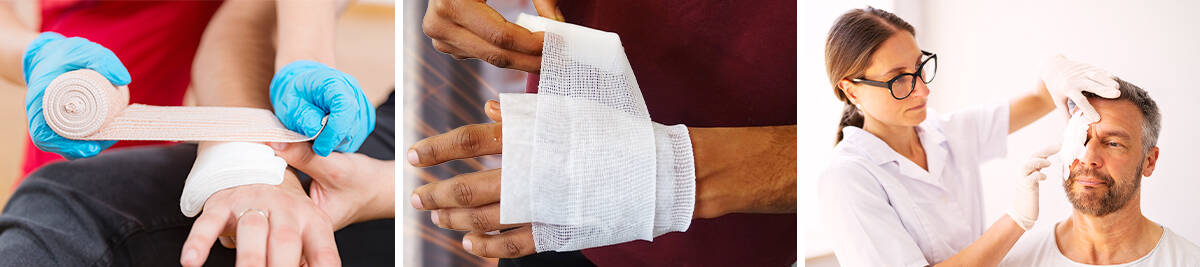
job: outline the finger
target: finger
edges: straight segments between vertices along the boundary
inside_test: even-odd
[[[1040,158],[1046,158],[1057,153],[1061,147],[1060,143],[1055,145],[1046,146],[1033,153],[1032,155],[1033,157]]]
[[[485,112],[486,116],[496,122],[502,122],[500,104],[497,100],[488,100],[485,105]]]
[[[416,208],[424,210],[430,210],[450,208],[464,208],[475,207],[498,202],[500,198],[500,180],[501,168],[483,171],[463,174],[450,179],[427,184],[414,189],[413,194],[420,203],[413,203]]]
[[[230,214],[226,211],[215,210],[203,212],[199,218],[195,221],[183,246],[180,262],[182,266],[201,266],[205,261],[211,247],[223,230],[229,220]]]
[[[1075,95],[1070,97],[1076,105],[1077,110],[1081,111],[1085,117],[1090,122],[1096,122],[1100,120],[1100,115],[1098,114],[1090,103],[1088,99],[1080,94]]]
[[[486,232],[510,228],[517,226],[516,224],[499,224],[500,212],[500,203],[494,203],[475,208],[457,208],[434,210],[431,213],[432,221],[438,226],[442,228],[461,231]]]
[[[441,39],[459,50],[459,52],[454,54],[458,58],[477,58],[497,67],[515,69],[530,72],[540,72],[540,50],[536,53],[525,53],[514,50],[505,49],[489,42],[482,37],[478,36],[464,28],[458,27],[444,29],[448,36],[454,36],[454,38]],[[532,35],[540,45],[544,37],[544,32],[532,33]]]
[[[266,264],[267,240],[269,228],[268,219],[261,212],[252,211],[244,212],[237,220],[237,233],[236,266],[262,266]]]
[[[535,247],[532,235],[531,226],[525,226],[495,235],[490,235],[477,232],[471,232],[464,236],[463,245],[464,249],[472,254],[483,257],[496,258],[515,258],[535,253]]]
[[[320,108],[307,101],[300,101],[300,105],[292,111],[295,117],[293,117],[294,121],[295,129],[292,129],[306,136],[312,137],[319,134],[324,134],[322,122],[327,113]]]
[[[321,156],[327,156],[337,147],[348,141],[348,135],[355,125],[355,117],[353,113],[345,111],[349,108],[357,108],[357,104],[352,101],[340,101],[336,97],[333,102],[329,107],[330,111],[327,121],[321,132],[313,142],[313,148],[314,152]]]
[[[1028,175],[1027,178],[1028,179],[1036,184],[1037,182],[1044,181],[1047,177],[1044,173],[1040,172],[1035,172]]]
[[[1095,94],[1101,97],[1111,99],[1116,98],[1120,96],[1119,84],[1113,75],[1105,71],[1095,71],[1087,76],[1089,80],[1093,81],[1096,85],[1089,88],[1085,88],[1084,90]]]
[[[1050,166],[1050,161],[1046,159],[1042,158],[1032,158],[1026,162],[1024,168],[1025,172],[1024,175],[1028,175],[1032,173],[1035,173],[1044,168]]]
[[[306,265],[315,267],[328,266],[341,266],[340,257],[337,248],[332,226],[327,223],[322,222],[312,224],[306,231],[305,235],[302,237],[303,241],[303,260]]]
[[[100,53],[98,57],[89,58],[84,64],[87,68],[97,71],[111,83],[118,86],[123,86],[131,83],[131,77],[126,67],[122,64],[117,56],[110,50],[98,44],[89,42],[89,47]]]
[[[350,172],[349,168],[353,167],[347,154],[339,153],[332,153],[326,157],[320,157],[315,154],[310,147],[310,144],[303,142],[296,143],[267,143],[276,151],[276,155],[284,159],[287,164],[307,174],[315,179],[331,181],[338,180],[346,174]]]
[[[533,3],[537,11],[538,15],[556,20],[562,22],[566,21],[561,11],[557,6],[557,0],[532,0]]]
[[[490,123],[486,124],[473,124],[460,127],[445,133],[429,137],[419,141],[411,147],[409,151],[415,151],[416,160],[414,166],[421,167],[436,165],[451,160],[475,157],[479,156],[497,154],[501,152],[502,146],[501,141],[502,131],[499,123]],[[410,156],[410,163],[414,162]]]
[[[289,216],[276,213],[269,219],[270,228],[267,247],[268,251],[267,266],[277,267],[278,266],[298,266],[302,247],[301,239],[299,229],[296,221]]]
[[[442,14],[476,35],[483,38],[493,45],[506,50],[512,50],[527,54],[540,55],[542,48],[542,40],[526,29],[508,21],[500,14],[489,6],[483,1],[458,1],[462,8],[451,10],[454,12],[442,12]]]
[[[434,49],[442,53],[450,55],[457,60],[461,60],[466,59],[471,57],[465,55],[465,52],[450,44],[436,39],[432,40],[432,45]]]

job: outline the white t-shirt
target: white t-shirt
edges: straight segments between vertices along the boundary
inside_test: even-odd
[[[926,118],[916,129],[926,155],[928,172],[893,150],[879,138],[857,127],[843,128],[844,139],[835,147],[831,163],[820,175],[818,193],[821,215],[834,241],[832,247],[839,262],[844,266],[924,266],[944,261],[976,240],[985,230],[979,165],[984,161],[1005,156],[1009,114],[1008,103],[998,103],[938,116],[931,109]]]
[[[1062,254],[1057,244],[1055,234],[1055,225],[1048,223],[1049,227],[1036,227],[1030,232],[1021,237],[1004,259],[999,266],[1061,266],[1078,267],[1087,266],[1120,266],[1124,267],[1143,266],[1200,266],[1200,247],[1176,234],[1164,225],[1162,235],[1155,248],[1146,255],[1138,259],[1128,263],[1112,265],[1092,265],[1074,262]]]

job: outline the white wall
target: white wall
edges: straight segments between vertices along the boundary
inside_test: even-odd
[[[1194,242],[1200,242],[1200,213],[1190,206],[1200,202],[1200,180],[1189,167],[1200,158],[1200,126],[1194,125],[1200,112],[1200,28],[1200,1],[1002,1],[998,2],[897,0],[869,2],[874,6],[894,11],[916,27],[920,47],[939,54],[939,72],[931,87],[930,107],[942,112],[1007,99],[1031,91],[1037,80],[1037,68],[1043,60],[1057,53],[1102,67],[1147,90],[1159,104],[1164,117],[1159,143],[1162,151],[1156,172],[1142,182],[1142,208],[1147,217],[1168,227]],[[802,1],[799,12],[799,114],[800,176],[801,227],[805,229],[802,245],[806,258],[812,259],[828,253],[830,236],[822,232],[815,204],[815,176],[826,163],[841,106],[830,91],[823,64],[823,41],[833,20],[848,9],[865,6],[863,1],[848,3],[817,3]],[[989,223],[999,218],[1010,206],[1012,185],[1020,162],[1035,149],[1056,142],[1065,123],[1064,116],[1054,113],[1009,137],[1009,157],[983,165],[985,208]],[[1046,227],[1067,217],[1072,211],[1057,180],[1042,184],[1040,227]]]
[[[939,72],[931,88],[930,106],[940,111],[948,111],[999,99],[1008,99],[1030,90],[1037,79],[1037,67],[1045,59],[1057,53],[1099,66],[1147,90],[1158,103],[1163,116],[1163,126],[1159,141],[1161,152],[1156,171],[1142,182],[1142,209],[1147,217],[1168,227],[1194,242],[1200,241],[1200,212],[1190,206],[1200,202],[1200,181],[1194,171],[1200,150],[1200,128],[1196,114],[1200,114],[1200,72],[1200,17],[1195,12],[1200,6],[1197,1],[1032,1],[1024,0],[999,2],[933,1],[920,3],[922,25],[918,26],[918,41],[922,48],[939,54]],[[1058,141],[1066,118],[1057,112],[1010,136],[1008,158],[984,164],[983,171],[985,205],[990,222],[996,220],[1010,207],[1012,183],[1020,163],[1036,149]],[[1066,218],[1072,211],[1058,180],[1042,183],[1040,227],[1048,227]]]

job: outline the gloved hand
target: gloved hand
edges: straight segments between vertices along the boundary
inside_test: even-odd
[[[1046,147],[1032,155],[1023,165],[1021,173],[1023,177],[1019,178],[1015,191],[1013,207],[1008,213],[1009,217],[1013,219],[1021,228],[1028,231],[1035,223],[1037,219],[1039,211],[1039,182],[1046,180],[1046,175],[1040,170],[1047,167],[1051,164],[1047,157],[1056,153],[1059,147],[1058,145]]]
[[[1082,93],[1084,90],[1105,98],[1115,98],[1120,96],[1119,85],[1115,80],[1113,75],[1103,69],[1084,63],[1070,60],[1061,55],[1057,55],[1045,64],[1041,76],[1044,83],[1054,99],[1056,105],[1065,106],[1070,99],[1083,113],[1090,122],[1097,122],[1101,118]]]
[[[43,116],[43,92],[54,78],[66,72],[81,69],[90,69],[96,71],[116,86],[124,86],[131,82],[130,74],[113,52],[98,44],[79,37],[66,38],[58,33],[46,32],[38,36],[28,47],[23,57],[23,67],[27,89],[25,100],[25,106],[30,136],[34,144],[41,150],[55,153],[70,159],[90,157],[113,145],[117,141],[94,141],[66,139],[53,131],[47,124]]]
[[[285,127],[308,136],[318,135],[312,146],[313,151],[320,156],[328,156],[332,151],[347,152],[356,152],[374,127],[375,121],[375,110],[366,98],[355,78],[350,75],[314,61],[298,60],[282,67],[275,75],[270,85],[270,95],[275,114]],[[322,118],[327,115],[328,119],[322,131]]]

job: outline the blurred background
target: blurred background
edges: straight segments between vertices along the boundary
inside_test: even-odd
[[[403,152],[416,141],[468,124],[493,122],[483,114],[483,107],[488,99],[498,99],[498,93],[524,93],[527,74],[520,71],[498,68],[478,60],[458,60],[434,50],[431,40],[421,32],[421,23],[427,7],[427,1],[403,1],[403,47],[399,48],[404,55],[403,70],[403,128]],[[474,256],[461,248],[463,233],[439,228],[431,222],[429,212],[419,212],[412,208],[408,197],[396,197],[402,214],[403,266],[497,266],[496,260]],[[399,196],[407,196],[417,186],[461,174],[500,167],[499,156],[487,156],[478,158],[453,161],[427,168],[416,168],[403,163]],[[537,14],[530,0],[492,0],[487,3],[511,22],[521,13]]]
[[[1200,241],[1200,214],[1184,205],[1200,201],[1200,183],[1190,166],[1198,159],[1200,127],[1193,116],[1200,113],[1200,88],[1193,81],[1200,52],[1200,17],[1194,15],[1200,4],[1194,1],[1038,1],[1026,0],[995,2],[956,1],[880,0],[874,1],[802,1],[799,10],[799,57],[800,123],[813,130],[799,134],[800,146],[810,148],[801,153],[799,175],[800,216],[804,226],[803,248],[807,266],[838,266],[828,244],[838,237],[826,235],[816,205],[816,178],[831,152],[842,103],[835,98],[824,69],[824,41],[834,20],[849,9],[871,6],[891,11],[913,25],[921,48],[938,54],[938,75],[932,83],[928,106],[942,113],[973,106],[1007,100],[1032,90],[1039,78],[1039,65],[1054,54],[1061,53],[1072,59],[1096,65],[1148,91],[1157,102],[1163,115],[1158,166],[1152,176],[1143,179],[1141,208],[1146,217],[1167,227],[1195,243]],[[986,163],[982,167],[986,221],[990,223],[1000,218],[1010,206],[1013,180],[1017,178],[1018,165],[1036,149],[1059,142],[1067,117],[1057,111],[1008,137],[1008,157]],[[1041,218],[1036,227],[1050,227],[1068,217],[1072,210],[1058,181],[1048,180],[1042,187],[1040,198]]]
[[[360,83],[368,98],[373,105],[381,104],[395,88],[395,67],[394,56],[396,52],[395,33],[395,3],[390,0],[359,0],[347,7],[338,20],[336,31],[336,56],[339,69],[354,76]],[[24,152],[24,143],[28,138],[24,107],[24,85],[14,84],[0,79],[0,151],[6,151],[0,154],[0,210],[7,201],[15,186],[14,182],[20,174],[20,168]],[[25,24],[35,28],[39,23],[39,14],[38,1],[14,1],[16,10]],[[185,106],[192,102],[189,95],[185,99]]]

